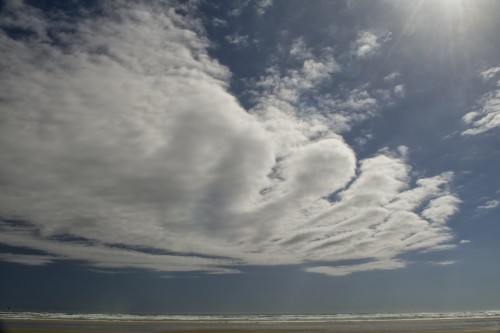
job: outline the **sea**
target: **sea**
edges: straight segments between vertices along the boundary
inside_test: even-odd
[[[69,330],[77,328],[86,328],[90,330],[105,331],[111,328],[124,332],[155,332],[162,331],[236,329],[276,331],[311,330],[340,331],[379,330],[486,330],[494,332],[500,332],[500,309],[490,311],[438,312],[392,313],[331,314],[282,314],[276,315],[262,314],[190,315],[167,314],[145,315],[128,314],[78,313],[24,312],[0,312],[0,323],[8,328],[25,329],[38,328],[60,330]]]

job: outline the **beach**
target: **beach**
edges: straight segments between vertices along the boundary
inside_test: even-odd
[[[500,326],[498,320],[490,319],[480,319],[426,320],[393,320],[371,321],[325,322],[264,323],[254,322],[239,323],[229,322],[216,322],[140,321],[117,321],[95,320],[69,320],[7,319],[3,319],[0,323],[0,333],[82,333],[86,332],[127,333],[131,332],[146,333],[158,333],[162,332],[175,333],[212,333],[216,332],[231,333],[271,333],[292,332],[296,333],[315,332],[355,333],[368,332],[372,333],[391,332],[401,332],[408,333],[423,332],[446,333],[458,332],[479,333],[500,333]]]

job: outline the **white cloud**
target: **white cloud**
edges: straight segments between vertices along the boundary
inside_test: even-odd
[[[358,37],[354,45],[354,49],[353,51],[356,56],[362,59],[368,58],[376,54],[379,49],[381,45],[379,40],[375,34],[369,31],[361,31],[358,35]]]
[[[481,97],[478,102],[479,108],[464,115],[463,120],[470,128],[462,132],[462,135],[477,135],[494,129],[500,127],[500,85],[498,82],[492,90]],[[479,73],[485,82],[491,81],[500,71],[500,68],[496,67]]]
[[[235,17],[239,17],[242,13],[242,9],[240,8],[235,8],[230,10],[229,10],[227,14],[229,16]]]
[[[384,149],[368,159],[357,161],[353,151],[335,131],[334,121],[344,118],[348,123],[362,119],[379,105],[365,87],[349,92],[349,98],[333,101],[330,115],[323,115],[303,98],[305,93],[324,83],[340,68],[330,54],[302,61],[301,67],[281,72],[275,67],[259,83],[255,107],[247,113],[227,90],[230,72],[207,54],[208,44],[196,19],[178,15],[170,8],[122,5],[103,5],[102,15],[81,18],[70,37],[31,7],[17,7],[18,14],[2,18],[1,24],[22,25],[32,21],[37,33],[32,38],[17,40],[0,33],[1,102],[0,127],[0,216],[0,243],[42,251],[47,256],[2,255],[2,259],[28,264],[45,264],[55,260],[76,260],[97,268],[138,268],[162,271],[201,271],[226,274],[240,272],[236,267],[250,264],[273,265],[356,259],[373,261],[327,272],[338,275],[356,271],[404,267],[396,256],[409,251],[436,250],[451,245],[452,233],[445,223],[459,202],[446,187],[452,178],[448,173],[412,182],[404,148],[397,153]],[[64,45],[46,42],[48,28]],[[57,24],[65,25],[65,17],[57,17]],[[335,202],[328,198],[337,192]],[[421,205],[429,207],[419,214]],[[22,225],[8,220],[25,221]],[[327,105],[323,99],[317,105]]]
[[[476,118],[480,116],[480,114],[481,113],[473,111],[475,112],[470,112],[463,116],[463,121],[468,124],[472,123],[474,120]]]
[[[120,274],[127,273],[127,271],[117,270],[99,269],[93,269],[89,268],[88,271],[104,274]],[[160,277],[163,278],[163,276]]]
[[[422,213],[422,215],[432,221],[438,223],[444,223],[452,215],[457,212],[458,206],[462,201],[456,197],[452,195],[445,195],[431,200],[426,209]]]
[[[28,255],[22,254],[4,253],[0,253],[0,260],[15,263],[32,266],[37,266],[52,263],[59,258],[51,256],[43,255]]]
[[[431,262],[431,264],[441,266],[447,266],[452,265],[457,263],[457,261],[453,260],[449,260],[447,261],[441,261],[435,262]]]
[[[357,137],[355,140],[356,145],[360,146],[364,146],[368,141],[372,139],[372,135],[370,134],[368,134],[363,137]]]
[[[409,153],[409,148],[406,146],[403,145],[398,147],[397,148],[398,151],[402,157],[407,158]]]
[[[500,74],[500,67],[493,67],[489,69],[481,72],[480,75],[483,80],[483,81],[487,82],[494,78],[498,75]]]
[[[273,4],[273,0],[256,0],[250,1],[246,0],[242,2],[234,2],[238,6],[228,11],[227,16],[238,17],[242,14],[245,9],[249,8],[254,11],[257,16],[260,17],[264,15],[268,9]]]
[[[329,79],[332,74],[339,71],[339,66],[329,54],[317,59],[305,59],[299,68],[287,70],[283,75],[277,67],[269,68],[266,76],[262,77],[256,86],[255,97],[256,105],[250,112],[259,118],[265,127],[272,135],[274,144],[278,146],[279,155],[281,156],[298,145],[326,134],[336,136],[330,132],[329,120],[317,112],[317,108],[302,96]]]
[[[290,55],[295,58],[300,59],[308,59],[313,58],[313,56],[311,50],[306,44],[304,40],[304,38],[300,37],[295,40],[292,44],[292,45],[290,49]]]
[[[315,273],[325,274],[332,276],[341,276],[348,275],[355,272],[365,271],[382,270],[388,270],[402,268],[406,266],[405,262],[398,260],[385,260],[381,261],[377,261],[360,264],[356,265],[344,266],[321,266],[308,268],[304,271]]]
[[[392,209],[413,211],[418,209],[426,202],[442,194],[447,194],[448,192],[442,188],[452,181],[452,173],[448,172],[435,177],[420,179],[416,182],[417,187],[404,191],[399,194],[397,199],[392,201],[388,206]]]
[[[228,43],[236,45],[238,47],[244,47],[248,45],[249,43],[249,36],[247,35],[242,35],[237,33],[233,33],[233,34],[226,36],[225,38]]]
[[[392,72],[392,73],[384,77],[384,81],[388,82],[392,82],[399,78],[402,75],[398,72]]]
[[[86,262],[95,267],[122,268],[141,268],[160,271],[172,271],[177,272],[198,270],[203,271],[220,271],[226,269],[219,266],[239,264],[235,260],[205,258],[194,256],[151,254],[139,251],[104,245],[95,240],[90,244],[75,241],[71,242],[59,241],[49,238],[39,238],[34,236],[35,230],[31,228],[12,227],[3,225],[0,237],[0,243],[8,245],[34,249],[56,255],[56,257],[40,255],[28,256],[16,254],[7,254],[8,261],[20,263],[26,263],[42,265],[57,260],[76,260]]]
[[[493,209],[499,206],[500,206],[500,200],[491,200],[487,202],[483,205],[477,207],[480,209]]]
[[[255,2],[254,0],[254,5],[257,12],[257,15],[261,16],[264,15],[268,8],[273,5],[273,0],[256,0]]]
[[[399,98],[403,98],[405,96],[406,92],[404,87],[405,86],[401,84],[394,86],[394,94]]]
[[[287,117],[293,115],[304,121],[313,122],[315,130],[313,136],[319,136],[326,130],[338,133],[349,131],[352,125],[362,122],[379,114],[382,108],[393,104],[405,95],[405,89],[404,85],[391,82],[387,89],[373,89],[368,83],[349,90],[344,90],[333,95],[328,91],[323,93],[320,87],[325,86],[343,69],[332,56],[332,51],[329,47],[317,51],[319,55],[315,57],[303,38],[296,38],[290,46],[290,57],[301,62],[301,66],[284,70],[277,66],[269,68],[266,75],[260,78],[254,92],[256,105],[253,109],[253,113],[260,113],[264,109],[271,107],[286,113]],[[393,73],[394,79],[400,75]],[[317,126],[318,121],[321,125]]]
[[[227,27],[228,25],[227,21],[216,17],[212,19],[212,24],[217,27]]]
[[[367,138],[361,137],[357,137],[355,140],[356,145],[360,146],[364,146],[368,141]]]
[[[460,244],[467,244],[471,242],[470,240],[464,240],[466,239],[462,240],[461,239]]]

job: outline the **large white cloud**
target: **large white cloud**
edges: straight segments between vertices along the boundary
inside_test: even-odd
[[[452,235],[445,223],[460,202],[447,189],[451,174],[420,180],[411,188],[410,168],[404,157],[386,150],[359,162],[351,149],[333,129],[332,118],[296,112],[298,98],[303,92],[322,83],[340,68],[331,56],[304,60],[302,67],[283,76],[276,72],[263,79],[255,108],[247,112],[227,90],[228,70],[206,54],[207,42],[196,19],[180,15],[168,6],[121,5],[102,7],[100,15],[83,16],[76,23],[63,16],[48,19],[32,7],[8,4],[0,21],[3,27],[31,30],[15,38],[2,31],[0,35],[0,108],[0,181],[2,188],[0,195],[0,243],[43,251],[47,256],[3,253],[0,259],[25,264],[45,264],[57,260],[78,260],[94,266],[143,268],[164,271],[205,271],[215,273],[236,273],[235,267],[250,264],[308,264],[308,271],[337,275],[363,270],[399,268],[405,263],[394,258],[407,251],[438,249],[449,245]],[[343,259],[364,259],[373,261],[349,267],[325,269],[314,264]],[[370,103],[370,97],[358,90],[359,103]],[[446,209],[436,209],[437,203],[446,203]],[[341,112],[333,103],[331,113]]]

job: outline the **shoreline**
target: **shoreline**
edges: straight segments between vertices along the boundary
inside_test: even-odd
[[[46,333],[50,332],[59,333],[87,333],[96,332],[116,333],[120,332],[127,333],[137,332],[142,333],[212,333],[216,332],[233,333],[280,333],[285,332],[302,333],[311,332],[360,333],[401,332],[408,333],[421,332],[444,333],[460,332],[477,333],[500,333],[500,318],[482,319],[456,319],[394,320],[348,321],[298,322],[277,323],[265,322],[243,322],[173,321],[119,320],[46,319],[40,319],[0,318],[0,333]]]

